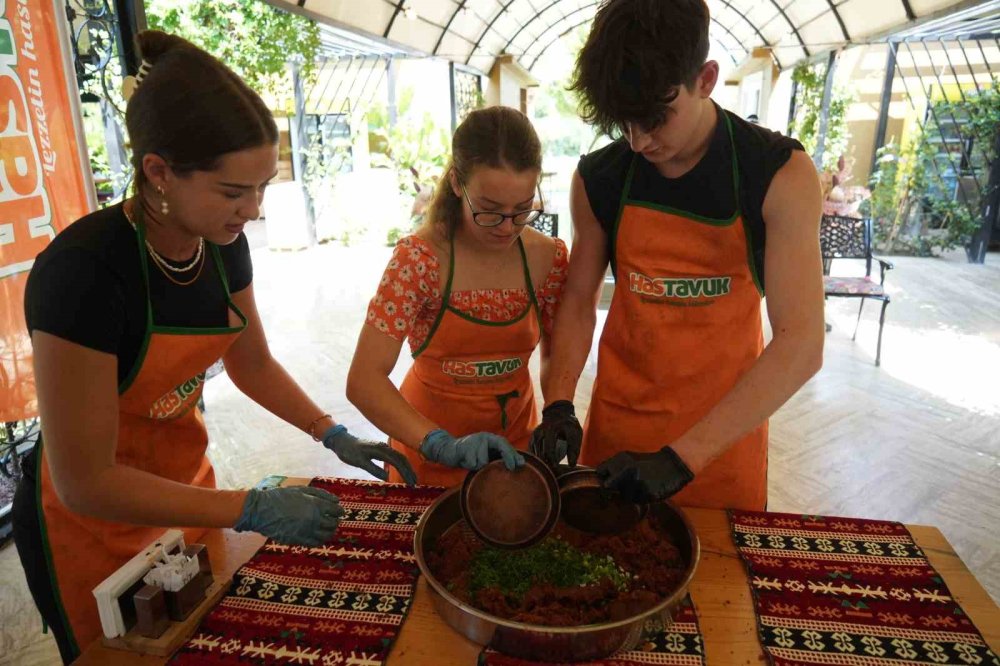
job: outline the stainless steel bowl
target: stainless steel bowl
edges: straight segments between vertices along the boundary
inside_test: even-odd
[[[443,493],[425,512],[415,532],[415,553],[418,564],[430,587],[435,608],[448,625],[474,642],[491,647],[503,653],[528,660],[566,662],[601,659],[623,649],[631,649],[639,643],[645,628],[662,628],[669,625],[672,612],[685,597],[700,555],[699,541],[685,514],[668,501],[650,506],[649,515],[662,525],[679,549],[686,564],[685,575],[679,588],[671,595],[652,608],[624,620],[573,627],[551,627],[515,622],[494,616],[464,603],[452,594],[433,576],[426,562],[426,555],[442,535],[462,520],[458,487]]]
[[[618,493],[604,488],[595,470],[588,467],[575,467],[558,475],[558,484],[560,496],[560,519],[566,524],[577,529],[595,534],[612,534],[624,532],[633,527],[645,517],[649,505],[630,503]]]

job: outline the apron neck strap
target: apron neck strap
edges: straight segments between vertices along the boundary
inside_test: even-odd
[[[540,311],[535,294],[533,283],[531,278],[530,269],[522,237],[520,235],[517,239],[518,246],[522,262],[526,286],[530,302],[534,306],[536,313]]]
[[[447,307],[452,289],[455,270],[455,245],[454,236],[455,232],[453,231],[449,240],[450,247],[449,250],[449,266],[448,275],[444,291],[442,295],[442,307]]]
[[[152,301],[150,293],[150,273],[148,265],[148,251],[146,247],[146,234],[145,223],[139,219],[135,224],[140,258],[141,272],[146,295],[146,311],[147,329],[150,330],[154,327],[152,307]],[[240,309],[232,302],[228,279],[218,246],[206,240],[204,241],[210,252],[226,297],[227,305],[235,311],[239,319],[245,324],[247,319]],[[206,257],[203,261],[207,261]]]
[[[135,227],[138,244],[138,250],[140,258],[141,273],[143,281],[146,298],[146,316],[147,330],[151,329],[153,324],[152,305],[149,290],[150,281],[146,246],[145,223],[140,220],[135,223]]]
[[[228,279],[225,268],[218,246],[213,243],[205,241],[212,254],[213,260],[218,269],[219,276],[228,301],[231,297]]]
[[[732,123],[727,112],[719,109],[726,127],[730,145],[731,152],[732,174],[734,193],[734,200],[739,214],[742,214],[742,206],[740,194],[740,185],[739,187],[740,175],[736,146],[733,132]]]

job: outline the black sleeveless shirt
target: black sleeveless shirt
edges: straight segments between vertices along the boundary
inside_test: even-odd
[[[746,121],[716,105],[717,123],[707,152],[693,168],[678,178],[666,178],[650,163],[641,156],[637,157],[629,198],[667,206],[715,219],[729,218],[738,207],[733,194],[732,149],[734,145],[740,173],[739,194],[744,220],[750,235],[755,263],[763,286],[766,231],[762,210],[764,199],[774,175],[789,159],[793,150],[805,150],[798,141]],[[622,193],[634,154],[626,140],[622,138],[581,158],[578,167],[591,208],[606,233],[611,234],[618,215]],[[733,138],[731,143],[722,114],[727,114],[732,124]]]

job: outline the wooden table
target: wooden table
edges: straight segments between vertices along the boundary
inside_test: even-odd
[[[690,589],[699,616],[708,665],[767,663],[757,639],[756,626],[745,570],[732,542],[727,516],[723,510],[687,509],[687,513],[701,541],[701,559]],[[412,606],[388,660],[388,665],[440,665],[475,666],[481,647],[469,641],[446,625],[434,611],[426,581],[420,577]],[[908,529],[931,563],[943,577],[955,598],[982,633],[993,651],[1000,654],[1000,610],[957,555],[939,530],[932,527],[907,525]],[[261,546],[265,538],[251,533],[236,533],[231,530],[212,530],[204,540],[211,554],[213,570],[230,578]],[[90,646],[76,663],[109,666],[121,664],[164,664],[165,660],[106,648],[97,641]],[[304,479],[291,482],[305,483]]]

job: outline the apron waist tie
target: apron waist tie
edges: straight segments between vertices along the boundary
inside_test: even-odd
[[[501,429],[506,431],[508,424],[507,404],[511,400],[509,399],[521,397],[518,390],[514,390],[510,392],[496,396],[501,412]]]

